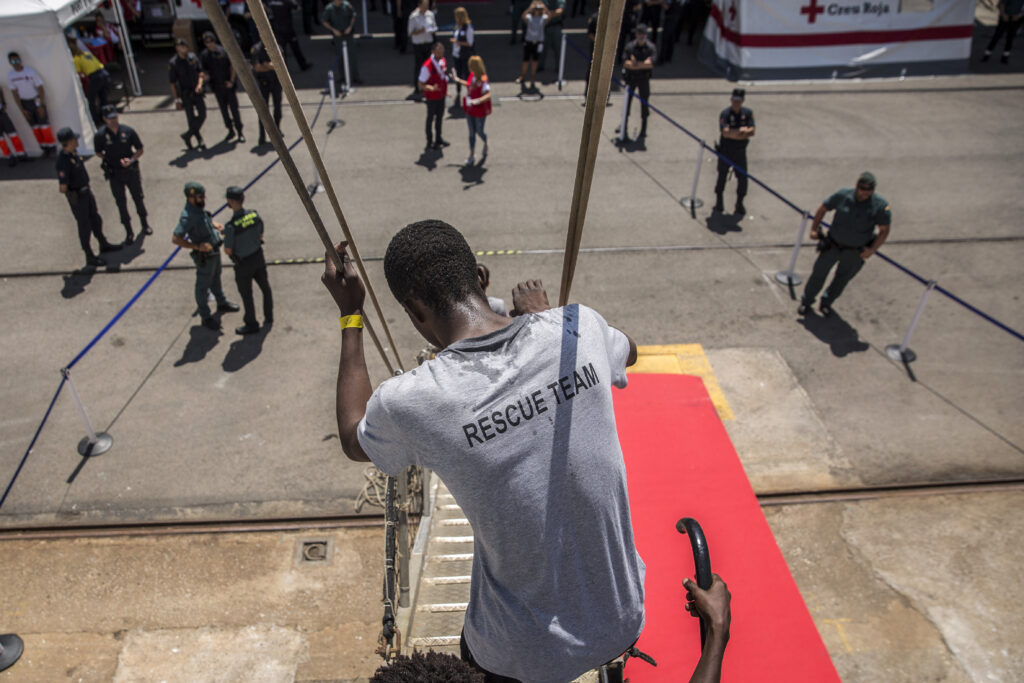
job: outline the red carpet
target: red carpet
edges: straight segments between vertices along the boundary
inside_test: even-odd
[[[801,683],[825,683],[840,680],[760,508],[740,462],[700,378],[683,375],[631,374],[627,390],[614,392],[618,429],[627,467],[632,514],[637,545],[646,565],[646,626],[637,646],[658,661],[657,669],[635,658],[627,662],[626,674],[633,683],[686,682],[700,654],[698,621],[684,612],[685,592],[681,585],[682,577],[695,575],[688,537],[675,531],[676,520],[685,516],[697,518],[707,537],[712,569],[726,581],[732,594],[732,627],[721,680],[727,683]]]

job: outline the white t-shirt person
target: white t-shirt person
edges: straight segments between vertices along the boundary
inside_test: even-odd
[[[412,43],[418,45],[434,43],[434,35],[438,29],[434,12],[430,10],[423,12],[418,8],[409,15],[408,26],[408,33]],[[419,33],[413,33],[421,29],[426,29]]]
[[[8,86],[11,91],[16,93],[18,98],[22,100],[34,100],[39,94],[38,88],[43,87],[43,81],[39,75],[32,67],[24,66],[20,71],[13,69],[7,75]]]
[[[475,542],[470,599],[463,634],[476,661],[488,671],[534,683],[563,683],[625,652],[639,636],[644,624],[643,589],[645,567],[636,550],[630,517],[625,468],[616,430],[611,387],[625,387],[630,340],[589,307],[573,305],[518,317],[497,332],[453,342],[420,367],[382,383],[372,395],[358,429],[359,446],[380,469],[394,476],[410,465],[421,465],[437,472],[462,508],[474,530]]]

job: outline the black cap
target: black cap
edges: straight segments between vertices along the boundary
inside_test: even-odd
[[[178,46],[184,46],[189,47],[189,45],[188,41],[183,38],[180,38],[175,41],[175,45]]]
[[[647,35],[649,32],[648,25],[641,23],[635,27],[635,33],[641,33]]]
[[[873,190],[876,185],[876,178],[873,173],[867,171],[863,171],[860,175],[858,179],[858,185],[870,186]]]
[[[244,201],[244,192],[242,188],[237,186],[229,186],[226,190],[226,198],[238,201]]]
[[[216,38],[215,34],[211,31],[206,31],[202,34],[202,38],[204,42],[209,39],[216,40]]]
[[[741,88],[735,88],[732,92],[731,99],[735,99],[744,100],[745,98],[745,90]]]
[[[102,107],[102,117],[105,119],[114,118],[118,118],[118,111],[115,105],[109,104]]]
[[[62,127],[57,133],[57,139],[62,145],[71,140],[80,137],[69,127]]]
[[[205,195],[205,188],[199,183],[195,181],[190,181],[184,184],[184,192],[187,197],[192,197],[198,195]]]

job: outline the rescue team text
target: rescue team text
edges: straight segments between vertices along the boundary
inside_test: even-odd
[[[889,4],[870,2],[865,2],[861,5],[842,5],[837,3],[829,4],[826,9],[827,14],[832,15],[849,15],[872,14],[880,16],[890,12]]]
[[[554,401],[555,405],[572,400],[578,394],[600,383],[596,370],[591,363],[547,385],[545,389],[539,389],[509,403],[501,409],[491,411],[462,427],[470,447],[494,438],[549,410],[550,401]]]

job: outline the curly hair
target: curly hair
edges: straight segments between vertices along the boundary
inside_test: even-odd
[[[392,238],[384,256],[384,271],[389,286],[397,301],[404,302],[410,295],[420,300],[440,316],[448,314],[456,303],[474,297],[485,299],[477,274],[475,257],[464,237],[452,226],[440,220],[432,219],[408,224]]]
[[[483,683],[486,676],[454,655],[428,651],[426,653],[414,652],[410,658],[400,654],[390,665],[380,667],[370,679],[370,683]]]

